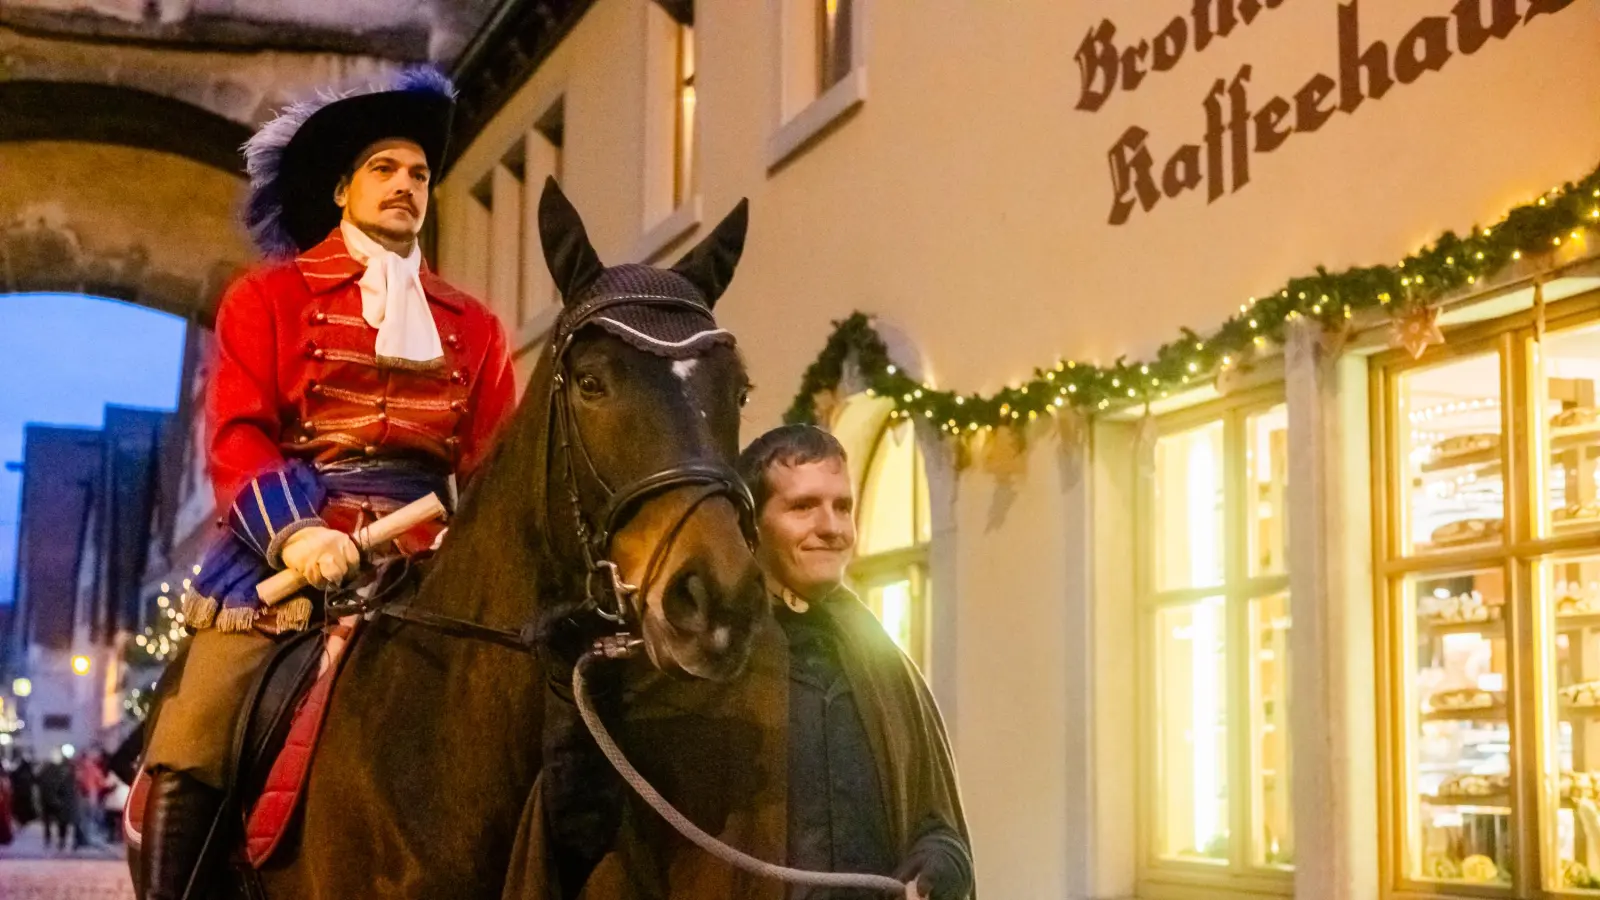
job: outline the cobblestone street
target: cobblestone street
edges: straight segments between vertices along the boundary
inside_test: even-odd
[[[133,892],[120,847],[101,847],[66,852],[47,850],[43,847],[40,827],[36,824],[23,830],[11,846],[0,847],[0,897],[4,900],[132,900]]]

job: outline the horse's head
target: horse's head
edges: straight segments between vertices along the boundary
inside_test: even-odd
[[[603,267],[578,215],[552,180],[546,186],[538,213],[545,256],[564,303],[549,350],[550,443],[547,485],[550,533],[567,532],[588,570],[586,599],[635,630],[656,667],[712,679],[732,678],[745,666],[755,626],[768,609],[765,588],[750,546],[753,525],[749,493],[731,466],[737,454],[740,411],[749,383],[731,336],[715,324],[711,310],[732,277],[745,240],[746,214],[743,203],[671,270],[637,265]]]

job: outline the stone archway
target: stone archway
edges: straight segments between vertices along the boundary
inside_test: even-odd
[[[0,83],[0,292],[48,291],[92,294],[131,302],[208,324],[217,298],[228,277],[255,256],[236,216],[244,182],[238,147],[248,135],[246,127],[184,102],[135,90],[97,85],[24,81]]]

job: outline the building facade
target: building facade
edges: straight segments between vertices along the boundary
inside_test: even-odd
[[[468,103],[463,151],[437,191],[440,271],[492,303],[524,352],[540,341],[555,313],[532,214],[545,175],[559,177],[606,262],[672,260],[744,196],[753,204],[746,255],[718,314],[737,335],[754,379],[747,438],[794,410],[825,422],[845,439],[862,493],[858,587],[924,669],[951,727],[984,894],[993,897],[1544,897],[1600,893],[1600,757],[1591,756],[1600,634],[1594,382],[1600,378],[1600,196],[1586,197],[1600,150],[1600,8],[1591,0],[1517,0],[894,3],[887,0],[603,0],[575,5],[537,41],[483,34],[458,69]],[[864,311],[890,362],[853,352],[840,376],[802,381],[841,321]]]
[[[146,672],[129,672],[142,654],[129,652],[137,636],[164,624],[158,608],[144,602],[140,592],[157,526],[163,450],[180,436],[179,421],[172,413],[108,405],[101,430],[29,425],[25,436],[15,604],[5,633],[4,682],[0,691],[11,714],[3,720],[6,744],[39,757],[64,746],[113,748],[132,728],[130,691],[144,684]]]

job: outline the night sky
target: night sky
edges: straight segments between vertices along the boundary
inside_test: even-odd
[[[21,294],[0,296],[0,436],[0,462],[21,461],[24,423],[100,426],[107,403],[170,410],[176,407],[186,323],[182,319],[123,303],[73,295]],[[0,471],[0,603],[10,603],[14,592],[20,472]]]

